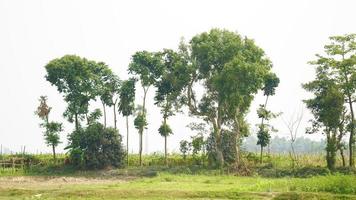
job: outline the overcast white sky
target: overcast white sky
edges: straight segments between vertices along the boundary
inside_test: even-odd
[[[281,82],[276,95],[270,99],[270,109],[283,112],[286,119],[295,111],[302,107],[301,101],[309,95],[300,88],[301,84],[313,79],[313,68],[307,65],[307,61],[313,60],[315,53],[320,53],[329,36],[356,32],[356,1],[337,0],[333,1],[323,0],[309,0],[231,1],[220,0],[212,1],[203,0],[151,1],[144,0],[140,1],[100,1],[78,0],[74,1],[26,0],[0,0],[0,124],[0,144],[16,151],[20,151],[20,146],[25,145],[28,151],[50,152],[43,141],[42,130],[38,127],[39,119],[33,115],[40,95],[48,95],[49,103],[53,108],[50,118],[64,122],[62,114],[66,106],[58,92],[44,80],[45,71],[44,66],[52,59],[68,54],[74,54],[99,61],[105,61],[123,80],[128,77],[126,70],[132,54],[136,51],[142,50],[157,51],[163,48],[176,48],[181,36],[188,40],[195,35],[213,28],[223,28],[240,33],[254,39],[259,46],[263,48],[274,64],[274,72],[280,77]],[[150,144],[144,148],[146,152],[163,151],[163,140],[157,132],[161,119],[159,111],[153,104],[153,90],[150,91],[148,105],[148,116],[149,126],[147,131],[148,139],[144,144]],[[178,152],[178,144],[181,139],[188,139],[191,133],[185,126],[192,120],[186,115],[179,115],[168,120],[175,134],[168,139],[169,150]],[[258,121],[255,114],[257,105],[263,102],[264,98],[259,95],[255,100],[248,118],[252,128]],[[137,151],[138,143],[138,134],[131,125],[130,143],[132,151]],[[276,119],[275,124],[281,136],[287,136],[286,129],[281,119]],[[63,143],[58,149],[63,149],[66,143],[66,135],[73,129],[73,125],[65,123],[65,131],[62,135]],[[119,126],[121,134],[126,135],[123,117],[119,117]],[[300,135],[304,135],[304,128],[310,116],[306,111],[303,126],[300,130]],[[137,99],[141,102],[142,92],[138,87]]]

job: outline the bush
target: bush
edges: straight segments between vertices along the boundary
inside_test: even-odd
[[[97,169],[109,167],[121,167],[126,153],[122,145],[122,139],[117,130],[110,128],[106,128],[101,124],[96,122],[91,124],[85,129],[81,128],[73,132],[69,137],[69,146],[66,148],[69,149],[70,160],[72,164],[78,167],[82,167],[90,169]]]

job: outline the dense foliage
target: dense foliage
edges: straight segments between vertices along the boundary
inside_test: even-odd
[[[69,139],[69,145],[67,148],[69,151],[70,160],[74,165],[79,166],[86,168],[93,169],[98,169],[108,167],[120,167],[124,165],[124,157],[127,155],[122,144],[122,139],[117,130],[113,128],[105,128],[101,123],[93,122],[88,127],[77,130],[70,134]]]

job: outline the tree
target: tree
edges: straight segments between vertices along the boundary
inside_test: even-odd
[[[162,65],[159,76],[156,80],[155,85],[157,89],[155,97],[155,104],[161,108],[161,112],[163,116],[163,120],[162,124],[159,129],[159,132],[162,137],[164,137],[165,160],[165,164],[167,164],[167,138],[170,134],[174,134],[167,122],[169,117],[175,114],[175,111],[179,111],[182,105],[180,97],[185,86],[189,80],[189,76],[186,76],[187,72],[186,64],[186,60],[180,54],[173,51],[173,50],[166,49],[160,53],[161,59],[161,65]]]
[[[261,146],[260,157],[260,163],[262,163],[263,153],[263,148],[267,146],[270,142],[270,137],[271,139],[270,132],[274,130],[272,129],[274,128],[269,125],[264,123],[265,119],[267,121],[271,119],[271,118],[275,118],[277,115],[268,110],[267,109],[267,104],[269,97],[270,96],[275,94],[275,88],[278,87],[279,81],[278,77],[274,74],[272,73],[267,76],[267,77],[265,81],[263,89],[264,93],[264,96],[266,96],[266,99],[264,105],[260,105],[260,107],[257,112],[259,117],[260,119],[261,117],[261,123],[259,126],[259,130],[257,135],[258,139],[257,144]]]
[[[97,65],[94,61],[90,61],[84,58],[78,56],[72,55],[66,55],[64,56],[53,60],[48,63],[45,67],[47,71],[46,80],[50,82],[51,84],[56,86],[58,91],[63,94],[64,99],[68,104],[67,108],[63,115],[71,122],[75,122],[76,129],[79,129],[80,125],[80,121],[88,114],[89,100],[94,100],[97,95],[96,89],[96,85],[98,77],[94,72]]]
[[[259,131],[258,129],[257,138],[258,138],[257,145],[260,145],[260,163],[264,162],[263,161],[263,148],[270,144],[271,132],[275,132],[277,131],[274,127],[269,124],[268,125],[268,121],[272,119],[277,117],[280,114],[277,114],[273,113],[265,108],[266,103],[265,105],[260,105],[260,107],[257,112],[258,113],[258,117],[262,119],[261,124],[258,125]]]
[[[148,91],[150,87],[154,85],[157,78],[160,74],[161,62],[160,56],[156,53],[149,52],[145,51],[141,51],[135,53],[132,57],[132,59],[128,69],[130,74],[132,74],[137,77],[140,81],[144,92],[143,99],[142,108],[136,116],[135,122],[135,126],[139,131],[139,135],[140,143],[139,148],[140,162],[140,166],[142,166],[142,152],[143,130],[147,127],[146,114],[146,96]]]
[[[193,136],[191,136],[191,141],[190,145],[192,148],[192,153],[193,157],[196,161],[197,162],[199,161],[197,156],[200,152],[201,156],[201,160],[203,165],[204,164],[206,155],[206,151],[207,141],[204,136],[205,134],[210,132],[211,131],[207,129],[206,123],[198,123],[192,122],[187,125],[187,127],[188,127],[193,131],[197,133]]]
[[[52,147],[53,157],[54,160],[56,160],[56,153],[55,148],[59,145],[60,141],[59,133],[63,131],[62,127],[62,123],[55,122],[53,121],[49,122],[49,114],[52,108],[47,105],[47,97],[45,96],[40,96],[39,100],[40,104],[37,109],[35,113],[39,118],[43,120],[43,121],[40,125],[40,126],[45,128],[44,137],[47,145]]]
[[[187,69],[190,79],[186,89],[186,100],[191,114],[200,117],[212,125],[215,150],[216,164],[222,167],[224,163],[221,134],[224,126],[231,130],[230,131],[235,133],[235,140],[239,142],[242,138],[241,129],[246,114],[252,100],[257,91],[261,89],[266,78],[272,66],[270,61],[266,58],[263,50],[256,46],[253,41],[247,38],[242,38],[239,34],[225,30],[213,29],[211,31],[200,34],[192,38],[189,46],[181,44],[180,47],[182,53],[189,61]],[[203,96],[199,99],[196,93],[197,88],[193,85],[199,83],[204,86]],[[239,154],[239,146],[236,144],[236,154]],[[239,156],[236,156],[236,163],[239,163]]]
[[[290,137],[290,144],[291,150],[289,153],[292,160],[292,163],[293,169],[296,163],[298,166],[298,160],[294,145],[297,139],[297,136],[299,132],[299,128],[304,115],[304,112],[302,108],[301,111],[297,113],[293,113],[288,121],[286,120],[282,117],[284,123],[288,130]]]
[[[314,98],[309,99],[304,101],[306,104],[308,109],[310,109],[314,117],[314,120],[312,120],[312,128],[307,129],[307,133],[313,133],[317,132],[321,129],[327,138],[326,157],[327,164],[328,168],[332,170],[335,169],[336,156],[336,152],[338,149],[337,145],[338,141],[337,140],[338,128],[342,119],[342,115],[344,110],[344,97],[340,90],[339,86],[336,84],[336,80],[330,77],[331,71],[329,67],[324,65],[317,67],[316,80],[310,82],[303,85],[304,89],[314,94]]]
[[[180,141],[180,151],[182,154],[184,160],[186,160],[186,158],[190,150],[190,144],[187,140],[184,140]]]
[[[96,84],[98,88],[97,89],[98,95],[102,103],[104,116],[104,125],[106,128],[106,118],[107,120],[106,111],[106,106],[113,107],[114,123],[114,128],[117,129],[116,105],[117,105],[118,98],[121,82],[118,76],[114,74],[111,70],[105,63],[101,62],[99,62],[96,66],[95,72],[94,73],[98,75],[98,83]]]
[[[46,130],[44,136],[45,136],[45,140],[47,145],[52,147],[53,157],[55,161],[56,159],[56,153],[55,148],[61,143],[59,133],[63,131],[62,124],[63,123],[53,122],[54,121],[43,124]]]
[[[120,100],[118,105],[118,109],[119,113],[123,113],[121,114],[126,117],[126,125],[127,135],[126,139],[127,157],[127,165],[129,165],[129,153],[128,155],[129,149],[129,130],[128,117],[133,114],[134,109],[135,107],[134,103],[135,97],[135,84],[136,80],[131,78],[131,79],[124,81],[121,86],[119,94],[119,98]]]
[[[143,133],[143,129],[146,129],[148,124],[146,118],[145,112],[146,114],[146,112],[143,107],[144,106],[138,105],[137,106],[135,109],[136,113],[135,114],[134,124],[135,128],[139,131],[139,137],[140,135],[139,142],[139,162],[141,167],[142,165],[142,147],[143,139],[142,135]]]
[[[331,43],[323,47],[327,56],[317,55],[318,59],[315,61],[311,62],[311,64],[321,67],[328,68],[330,72],[329,76],[332,77],[339,87],[341,91],[344,96],[344,102],[348,105],[348,109],[351,117],[350,123],[349,152],[349,165],[354,168],[355,160],[354,150],[355,146],[355,115],[353,105],[354,102],[356,102],[356,56],[356,34],[348,34],[350,35],[336,36],[330,37]]]

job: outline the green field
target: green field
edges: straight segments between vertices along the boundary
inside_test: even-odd
[[[356,199],[356,173],[352,169],[340,168],[335,171],[329,171],[322,161],[323,155],[308,155],[300,156],[299,167],[292,168],[287,155],[275,155],[265,156],[266,163],[260,164],[250,155],[245,162],[250,170],[248,176],[242,176],[233,171],[215,169],[211,168],[205,163],[197,164],[193,158],[189,157],[185,160],[179,155],[170,155],[168,167],[163,165],[162,155],[144,155],[144,167],[137,167],[137,155],[130,155],[130,164],[133,166],[120,169],[90,170],[78,169],[65,165],[66,154],[59,154],[56,163],[52,160],[51,155],[43,154],[41,155],[10,155],[0,158],[4,160],[14,158],[22,158],[31,159],[31,165],[14,168],[0,168],[0,199],[108,199]]]
[[[309,178],[272,178],[227,176],[172,174],[163,172],[153,174],[152,177],[139,177],[128,175],[123,175],[115,170],[99,172],[85,176],[55,176],[51,177],[45,176],[9,176],[1,178],[0,189],[0,199],[356,199],[356,177],[351,175],[337,175],[321,176]],[[108,176],[109,171],[114,176]]]

